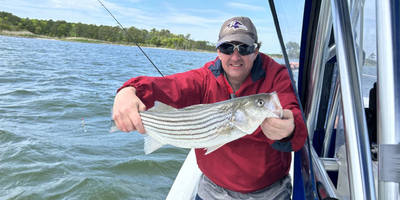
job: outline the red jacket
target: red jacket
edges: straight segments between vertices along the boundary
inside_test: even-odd
[[[237,97],[261,93],[277,92],[283,109],[290,109],[294,114],[295,130],[292,137],[279,141],[269,140],[259,128],[252,134],[226,144],[217,150],[207,155],[203,149],[196,149],[196,154],[198,166],[205,175],[216,184],[225,188],[238,192],[246,193],[255,191],[271,185],[281,178],[288,174],[290,168],[291,156],[290,152],[299,150],[303,145],[307,136],[307,132],[297,100],[286,67],[277,63],[267,55],[260,53],[255,60],[250,74],[236,93]],[[164,77],[139,77],[130,79],[121,88],[131,86],[136,87],[138,96],[148,108],[151,108],[156,100],[175,107],[180,108],[195,104],[204,104],[213,103],[229,99],[232,90],[225,79],[221,62],[218,58],[207,63],[201,68]]]

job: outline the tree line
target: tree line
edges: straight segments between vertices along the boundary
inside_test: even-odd
[[[98,26],[93,24],[74,23],[70,23],[63,20],[59,20],[55,21],[51,20],[43,20],[24,18],[19,17],[7,12],[0,11],[0,30],[17,31],[25,30],[37,35],[62,38],[71,37],[77,37],[104,41],[113,43],[129,45],[135,45],[131,38],[118,26],[106,26],[102,25]],[[160,47],[183,50],[215,51],[215,45],[207,41],[196,41],[190,38],[190,34],[183,35],[181,34],[172,34],[169,30],[165,29],[158,30],[154,28],[149,31],[144,29],[139,29],[133,26],[126,29],[126,30],[136,43],[142,46]]]
[[[290,41],[291,42],[286,43],[286,49],[289,59],[299,59],[300,53],[300,46],[298,43]],[[367,58],[364,51],[364,65],[373,66],[377,66],[377,64],[376,57],[374,53],[371,53]]]

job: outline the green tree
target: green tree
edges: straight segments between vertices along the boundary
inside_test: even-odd
[[[156,36],[155,36],[150,40],[150,44],[152,44],[158,47],[159,46],[161,45],[161,40]]]
[[[57,37],[59,37],[59,38],[68,36],[69,31],[70,33],[70,29],[69,27],[66,23],[62,23],[61,21],[61,23],[57,28]]]
[[[7,30],[11,31],[12,29],[13,28],[9,25],[4,24],[0,23],[0,30]]]
[[[157,34],[157,30],[154,28],[152,29],[151,29],[146,40],[152,40]]]
[[[86,33],[85,35],[86,31],[85,30],[87,25],[85,25],[81,23],[77,23],[76,25],[75,23],[75,31],[76,37],[86,37]]]
[[[34,32],[36,27],[34,25],[32,21],[27,18],[23,21],[24,30],[25,29],[31,32]]]
[[[169,30],[163,29],[162,28],[158,35],[160,37],[170,37],[171,34]]]
[[[291,42],[286,43],[286,47],[287,53],[289,58],[294,59],[295,59],[299,58],[300,52],[300,47],[298,43],[290,41]]]
[[[53,20],[50,20],[45,23],[45,27],[43,31],[43,34],[48,35],[50,35],[51,31],[50,33],[52,27],[54,23]]]
[[[35,29],[35,32],[33,33],[40,35],[42,32],[42,28],[39,26],[38,25]]]
[[[364,65],[375,66],[377,66],[376,55],[373,53],[371,53],[370,56],[368,56],[365,60]]]

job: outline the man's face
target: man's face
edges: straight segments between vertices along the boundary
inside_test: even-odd
[[[252,68],[254,60],[255,60],[258,54],[258,49],[256,48],[255,52],[251,54],[247,55],[241,55],[238,50],[239,49],[235,48],[233,54],[230,55],[222,53],[219,48],[218,51],[219,59],[221,60],[222,66],[230,82],[231,81],[240,82],[240,85],[244,81],[249,74]],[[231,44],[235,44],[236,45],[241,44],[237,42],[231,42]]]

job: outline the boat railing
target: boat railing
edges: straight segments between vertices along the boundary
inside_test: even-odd
[[[377,60],[378,68],[377,77],[378,81],[377,96],[377,113],[378,119],[377,126],[379,149],[378,159],[380,163],[378,168],[379,172],[379,199],[400,199],[400,135],[400,125],[399,121],[400,113],[400,85],[399,81],[400,75],[400,40],[400,25],[399,27],[400,19],[398,12],[400,5],[398,1],[383,0],[376,3],[377,23]]]
[[[356,28],[362,30],[363,23],[358,24],[361,27],[355,27],[353,23],[363,17],[363,2],[359,1],[335,0],[323,1],[320,6],[318,26],[316,31],[314,49],[311,65],[310,83],[306,104],[304,110],[308,128],[309,138],[312,142],[318,118],[318,112],[320,109],[321,96],[324,79],[324,72],[326,64],[332,57],[336,56],[336,65],[338,76],[332,79],[334,89],[332,90],[325,123],[325,137],[322,152],[322,157],[320,158],[313,148],[310,148],[315,177],[317,185],[322,185],[327,196],[333,198],[344,199],[348,198],[355,199],[376,199],[371,154],[363,100],[361,86],[361,67],[363,63],[362,36],[357,43],[353,34]],[[336,138],[341,136],[338,132],[343,131],[343,142],[338,142],[335,144],[343,146],[340,154],[335,155],[335,158],[328,158],[331,141],[335,139],[332,133],[336,126],[337,130]],[[339,179],[343,180],[347,180],[348,186],[334,186],[326,171],[335,171],[339,172]],[[343,129],[337,126],[338,120],[343,119]],[[329,46],[332,31],[333,29],[334,44]],[[355,9],[351,10],[349,6],[351,2]],[[347,178],[343,178],[347,173]]]
[[[350,186],[350,193],[352,198],[357,199],[376,199],[371,158],[370,146],[368,136],[368,132],[361,89],[361,75],[357,53],[361,49],[356,49],[356,45],[353,33],[353,30],[350,18],[350,11],[347,0],[331,0],[332,5],[333,27],[335,39],[337,56],[337,61],[339,69],[339,76],[341,88],[342,104],[345,128],[346,148],[348,170]]]

